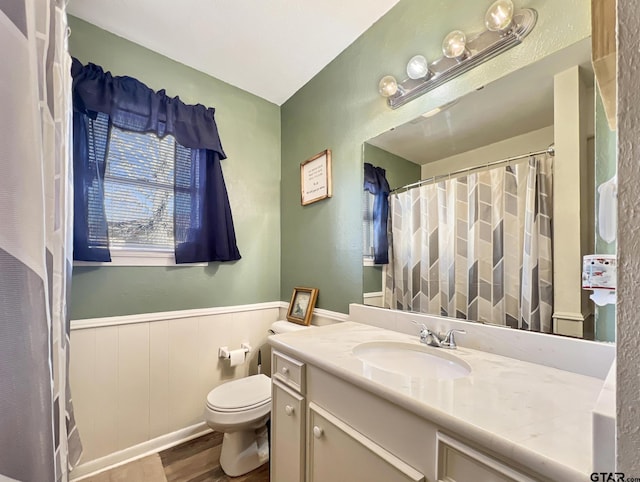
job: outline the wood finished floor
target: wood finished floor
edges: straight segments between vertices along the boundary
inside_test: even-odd
[[[219,462],[223,433],[214,432],[149,456],[145,457],[85,479],[81,482],[229,482],[269,482],[269,464],[267,463],[255,470],[243,476],[237,477],[229,477],[222,471]]]

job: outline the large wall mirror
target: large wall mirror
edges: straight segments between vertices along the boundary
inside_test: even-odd
[[[606,242],[599,236],[597,215],[598,187],[615,175],[615,133],[608,128],[593,75],[590,58],[590,39],[584,40],[365,142],[363,149],[363,162],[384,169],[391,191],[389,211],[391,242],[389,265],[375,264],[374,241],[375,195],[363,191],[364,304],[449,316],[510,327],[605,341],[614,341],[614,305],[598,308],[581,288],[582,255],[596,253],[615,253],[615,241]],[[555,157],[545,152],[551,146],[555,148]]]

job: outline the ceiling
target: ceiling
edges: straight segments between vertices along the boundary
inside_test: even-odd
[[[593,85],[593,72],[590,59],[591,39],[586,39],[487,85],[483,88],[465,96],[435,115],[428,117],[420,117],[367,141],[371,144],[418,164],[424,164],[439,160],[545,127],[553,125],[554,114],[553,75],[579,64],[584,72],[588,85]]]
[[[167,0],[70,0],[68,12],[99,27],[272,102],[280,106],[400,0],[329,0],[313,1],[291,0]]]

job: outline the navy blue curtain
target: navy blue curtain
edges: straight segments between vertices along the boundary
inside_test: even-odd
[[[214,117],[215,110],[201,105],[186,105],[177,97],[170,99],[163,90],[156,92],[134,78],[113,76],[95,64],[82,65],[76,58],[72,64],[74,116],[85,120],[74,122],[74,167],[75,205],[89,206],[98,205],[94,209],[81,208],[75,213],[78,232],[88,225],[101,225],[102,221],[93,221],[91,217],[95,210],[99,219],[105,219],[103,201],[97,202],[88,196],[90,181],[95,183],[95,175],[91,175],[91,150],[90,126],[102,117],[108,120],[108,129],[112,125],[124,130],[154,134],[161,138],[169,134],[173,135],[179,145],[176,149],[175,182],[175,250],[177,263],[184,263],[237,260],[241,257],[237,247],[232,216],[220,163],[225,158]],[[87,235],[74,237],[74,258],[90,261],[104,261],[103,246],[97,251],[94,245],[88,246]],[[105,248],[108,258],[108,240],[105,233]],[[100,166],[104,175],[104,157]],[[103,195],[99,189],[96,196]]]
[[[204,149],[192,149],[178,148],[176,156],[175,181],[175,201],[174,230],[176,242],[175,253],[177,263],[236,260],[241,259],[236,244],[230,207],[228,202],[226,186],[223,179],[219,154],[215,151]],[[216,230],[217,236],[202,236],[201,232],[208,232]]]
[[[388,182],[385,176],[385,170],[379,167],[376,167],[369,163],[364,163],[364,189],[374,195],[373,219],[374,239],[373,237],[374,259],[374,264],[388,264],[388,238],[387,231],[388,209],[388,197],[390,189]]]
[[[103,183],[106,166],[106,156],[108,141],[108,117],[104,115],[97,115],[93,118],[74,110],[73,119],[74,207],[74,260],[110,262],[111,258],[108,246],[108,232],[107,221],[104,206],[104,187]]]

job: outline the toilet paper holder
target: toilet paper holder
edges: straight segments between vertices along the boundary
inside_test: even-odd
[[[230,359],[230,351],[227,346],[222,346],[224,347],[219,347],[218,354],[220,359],[221,358]],[[243,349],[245,353],[245,356],[252,351],[252,349],[249,343],[241,343],[241,349]]]

